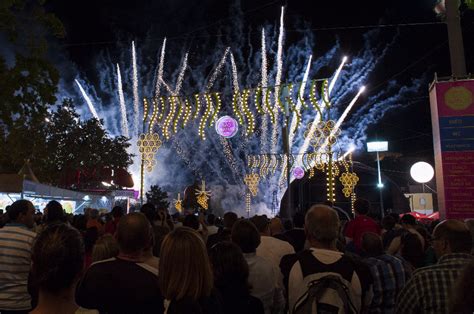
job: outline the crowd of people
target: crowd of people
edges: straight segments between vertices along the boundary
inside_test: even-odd
[[[328,204],[317,204],[288,220],[257,215],[248,219],[240,218],[232,211],[226,212],[221,219],[212,214],[189,214],[175,219],[164,209],[145,203],[139,211],[127,214],[117,205],[104,219],[96,209],[86,209],[82,215],[66,215],[59,202],[50,201],[42,214],[37,214],[31,202],[22,199],[9,206],[0,233],[0,313],[50,313],[217,313],[296,313],[472,313],[474,309],[473,221],[445,220],[426,226],[418,224],[412,215],[387,215],[379,222],[369,217],[370,203],[359,198],[354,204],[355,217],[348,221]]]

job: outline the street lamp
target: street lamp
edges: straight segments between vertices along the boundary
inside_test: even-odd
[[[379,190],[381,213],[382,219],[384,215],[383,197],[382,193],[382,189],[384,185],[381,179],[380,160],[379,156],[379,152],[383,152],[388,151],[388,142],[386,141],[376,141],[372,142],[368,142],[367,145],[367,151],[370,152],[376,152],[377,156],[378,181],[377,186]]]
[[[414,164],[413,164],[411,168],[410,169],[410,174],[413,179],[417,182],[422,184],[423,190],[424,193],[425,183],[431,181],[434,176],[434,170],[432,166],[428,163],[424,162],[418,162]]]

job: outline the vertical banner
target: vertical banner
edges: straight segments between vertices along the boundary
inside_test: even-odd
[[[461,80],[458,81],[435,82],[430,88],[430,100],[433,131],[433,141],[434,145],[438,203],[441,219],[450,218],[474,218],[474,80]]]

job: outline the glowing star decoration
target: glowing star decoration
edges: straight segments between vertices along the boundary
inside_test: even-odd
[[[203,179],[201,190],[197,189],[195,194],[197,199],[197,202],[203,209],[207,210],[208,208],[208,201],[210,197],[211,193],[211,191],[206,191],[205,188],[205,182]]]
[[[180,198],[180,193],[178,193],[178,196],[176,200],[174,200],[174,206],[177,211],[181,213],[183,209],[182,204],[182,200]]]
[[[293,175],[296,179],[300,179],[304,177],[305,173],[304,169],[302,167],[298,166],[293,169]]]
[[[139,151],[141,155],[141,158],[144,162],[144,166],[148,172],[151,172],[156,165],[156,161],[154,157],[156,153],[161,146],[162,142],[159,136],[159,134],[155,133],[147,133],[145,134],[141,134],[137,142],[137,146],[139,147]]]
[[[221,136],[225,138],[231,138],[235,136],[237,134],[238,130],[238,124],[236,120],[229,116],[220,117],[215,126],[216,130],[216,132]]]
[[[260,178],[258,174],[256,173],[250,173],[252,174],[247,174],[244,179],[245,184],[247,185],[249,190],[254,197],[257,196],[258,190],[258,186]]]

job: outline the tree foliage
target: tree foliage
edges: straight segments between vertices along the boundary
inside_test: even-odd
[[[157,209],[168,209],[170,204],[168,200],[168,196],[167,192],[163,191],[158,185],[152,185],[149,190],[146,194],[147,201],[148,203],[152,203]]]
[[[94,119],[84,121],[80,120],[71,100],[66,99],[61,106],[58,106],[56,111],[52,112],[42,124],[32,132],[32,127],[24,124],[17,124],[0,144],[0,147],[8,147],[8,149],[0,151],[0,170],[7,172],[17,172],[26,159],[30,159],[34,171],[40,181],[58,186],[79,188],[84,187],[93,187],[100,184],[100,178],[82,181],[81,186],[66,184],[62,179],[66,175],[81,173],[84,178],[89,173],[94,173],[104,168],[117,169],[127,169],[132,162],[132,155],[127,153],[127,149],[130,145],[126,137],[122,136],[111,138],[98,120]]]

